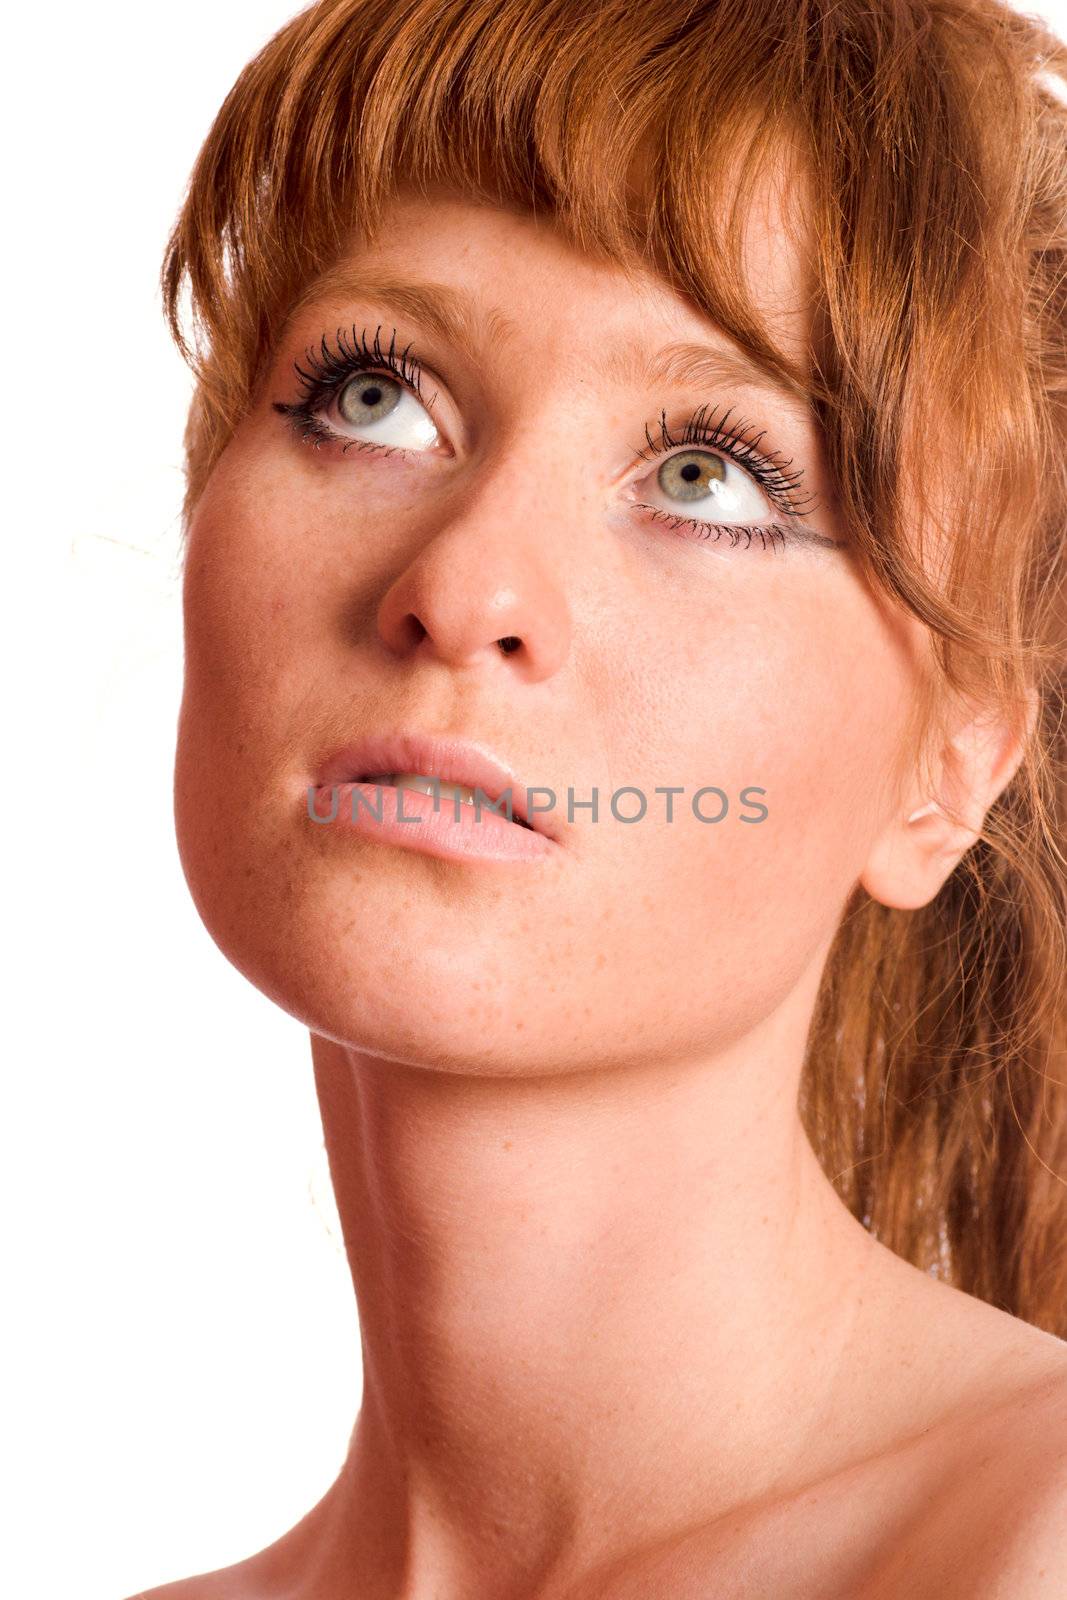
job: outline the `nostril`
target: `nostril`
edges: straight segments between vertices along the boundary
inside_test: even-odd
[[[517,636],[507,636],[497,640],[498,645],[504,655],[512,653],[520,647],[521,641]]]

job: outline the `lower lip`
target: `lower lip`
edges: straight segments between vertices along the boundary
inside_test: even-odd
[[[338,828],[447,859],[498,861],[535,861],[551,856],[557,846],[548,837],[490,811],[442,793],[437,804],[433,794],[382,784],[349,782],[315,787],[312,803],[317,821],[308,818],[309,825],[321,829]],[[352,799],[355,791],[366,798]]]

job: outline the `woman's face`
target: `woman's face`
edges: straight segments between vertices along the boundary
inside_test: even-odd
[[[867,588],[845,547],[771,542],[728,530],[791,525],[780,504],[784,479],[805,529],[840,540],[815,427],[801,404],[760,382],[675,359],[672,371],[645,376],[667,346],[696,342],[715,356],[737,348],[654,275],[635,284],[616,268],[575,253],[548,222],[440,194],[400,192],[374,245],[355,248],[327,296],[304,302],[288,325],[259,398],[216,465],[191,524],[185,573],[186,675],[176,770],[176,811],[181,858],[199,910],[222,950],[256,985],[314,1030],[386,1058],[473,1071],[539,1072],[711,1054],[812,988],[847,897],[893,813],[893,779],[914,684],[913,636]],[[331,753],[370,732],[409,730],[467,738],[508,764],[524,788],[551,789],[557,804],[544,818],[555,837],[531,860],[450,859],[308,817],[307,791]],[[311,408],[340,441],[310,444],[275,403],[296,404],[306,391],[294,367],[339,354],[338,328],[348,349],[366,342],[422,362],[419,393],[372,359],[378,387],[359,379]],[[780,341],[798,353],[806,349],[805,280],[772,203],[753,219],[748,248],[754,287]],[[464,341],[384,282],[441,286],[469,310]],[[703,407],[705,423],[743,428],[734,452],[684,427]]]

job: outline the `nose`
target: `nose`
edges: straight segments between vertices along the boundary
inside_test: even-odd
[[[546,554],[525,534],[514,534],[514,517],[502,517],[498,511],[486,516],[468,502],[463,512],[425,544],[383,595],[377,614],[377,629],[387,648],[398,655],[424,655],[454,666],[468,666],[483,658],[512,660],[515,669],[528,681],[540,681],[557,672],[567,656],[572,618],[560,580],[550,568]]]

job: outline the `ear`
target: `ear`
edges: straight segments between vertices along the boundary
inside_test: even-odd
[[[876,840],[859,881],[873,898],[890,907],[913,910],[929,903],[981,833],[986,813],[1016,773],[1032,735],[1040,704],[1036,690],[1030,690],[1023,715],[1013,719],[997,715],[969,699],[942,735],[943,742],[924,784],[917,774],[904,789],[898,810]]]

